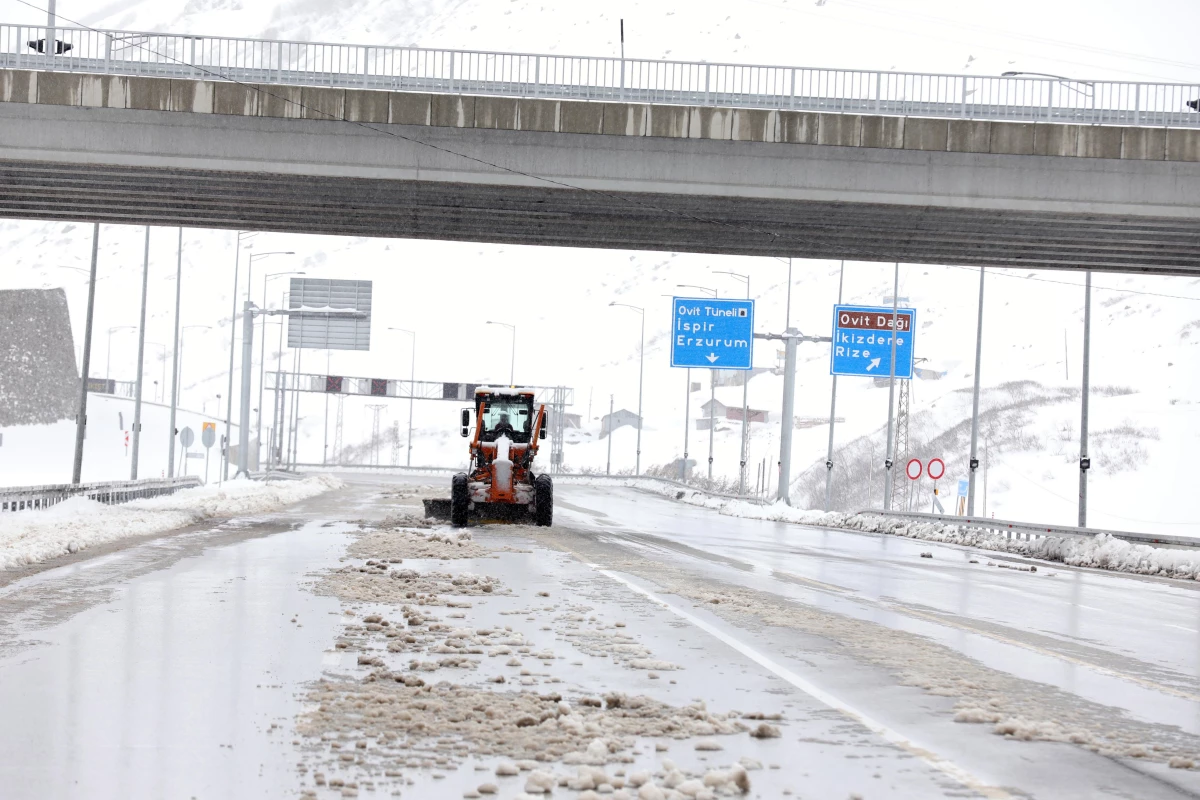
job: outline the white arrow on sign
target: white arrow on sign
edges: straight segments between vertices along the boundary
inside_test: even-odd
[[[711,363],[715,363],[719,358],[717,354],[710,353],[706,358]]]
[[[866,369],[868,372],[875,368],[880,366],[881,362],[881,356],[880,358],[876,358],[870,361]]]

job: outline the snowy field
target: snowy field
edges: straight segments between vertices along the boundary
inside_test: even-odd
[[[107,505],[82,497],[70,499],[44,510],[19,511],[0,516],[0,571],[18,568],[116,541],[179,529],[205,520],[277,512],[291,504],[341,486],[340,481],[326,476],[315,476],[300,480],[270,481],[237,481],[182,490],[171,495],[142,499],[116,505]]]

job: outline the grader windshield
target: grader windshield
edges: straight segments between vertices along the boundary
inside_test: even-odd
[[[502,435],[506,435],[515,443],[529,443],[534,418],[532,397],[515,395],[494,395],[481,401],[478,418],[481,429],[480,439],[489,442],[494,441]]]

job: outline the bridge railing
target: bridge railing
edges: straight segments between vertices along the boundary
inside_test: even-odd
[[[45,47],[45,27],[0,24],[0,67],[107,74],[237,81],[257,84],[302,85],[542,98],[612,101],[967,119],[1147,126],[1200,127],[1200,114],[1186,105],[1200,97],[1200,84],[1073,80],[1053,77],[956,75],[493,52],[308,42],[72,28],[55,29],[60,47]]]
[[[148,479],[132,481],[93,482],[77,484],[43,485],[22,487],[0,488],[0,512],[45,509],[71,498],[81,496],[106,504],[116,504],[143,498],[171,494],[182,489],[200,486],[202,481],[196,475],[174,478]]]

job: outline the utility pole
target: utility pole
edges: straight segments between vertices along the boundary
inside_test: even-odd
[[[749,438],[748,391],[748,382],[752,376],[753,365],[751,360],[751,369],[743,373],[743,400],[741,434],[739,466],[739,494],[745,495],[747,484],[747,469]],[[749,275],[728,271],[714,271],[714,274],[725,274],[736,278],[744,282],[746,290],[746,299],[750,301],[750,279]]]
[[[834,465],[833,458],[834,435],[836,412],[837,384],[838,377],[835,373],[832,377],[831,406],[829,421],[829,431],[826,466],[827,472],[824,507],[824,511],[829,512],[831,503],[831,492],[832,470]],[[842,304],[844,279],[844,261],[842,259],[839,274],[838,305]],[[789,259],[789,309],[790,307],[790,279],[791,259]]]
[[[47,25],[46,44],[44,50],[45,54],[50,55],[57,54],[56,4],[56,0],[48,0],[48,18]]]
[[[691,368],[686,369],[687,380],[685,402],[684,435],[683,455],[680,470],[680,482],[686,481],[690,416]]]
[[[97,275],[99,223],[95,223],[93,229],[93,243],[91,259],[88,298],[81,365],[81,375],[80,396],[76,419],[76,436],[72,476],[72,483],[77,486],[81,481],[81,476],[84,444],[86,436],[86,423],[88,383],[89,378],[96,279]],[[53,16],[54,0],[50,0],[51,16]]]
[[[1087,527],[1087,472],[1090,468],[1090,459],[1088,455],[1088,438],[1090,379],[1090,333],[1092,272],[1087,270],[1085,284],[1084,329],[1082,364],[1081,421],[1080,456],[1080,472],[1078,522],[1079,527]]]
[[[149,250],[150,234],[150,227],[146,226],[145,234],[143,280],[139,328],[137,366],[135,392],[135,407],[132,435],[131,480],[137,480],[138,474],[138,464],[141,428],[142,391],[143,385],[146,313],[147,307]]]
[[[794,400],[796,375],[797,345],[802,342],[819,343],[817,342],[832,343],[832,336],[807,336],[794,329],[789,329],[782,334],[754,334],[754,339],[777,340],[783,341],[785,345],[784,383],[779,466],[779,482],[777,492],[777,499],[790,505],[790,469],[792,457],[792,433],[794,429]]]
[[[325,398],[324,421],[323,449],[322,456],[322,465],[328,465],[329,433],[329,399],[328,386],[327,384]],[[331,351],[327,349],[327,368],[325,378],[328,385],[329,376],[331,366]]]
[[[893,311],[891,330],[891,358],[889,372],[889,393],[887,434],[885,464],[883,510],[890,510],[892,498],[893,435],[895,406],[895,372],[896,364],[898,304],[898,262],[895,262],[894,274]]]
[[[611,475],[611,456],[613,429],[614,395],[610,394],[610,413],[606,422],[606,429],[608,441],[607,448],[606,475]]]
[[[235,477],[249,477],[249,448],[251,401],[253,366],[254,304],[248,299],[244,302],[243,319],[243,349],[242,358],[238,464]]]
[[[794,398],[796,367],[796,351],[797,341],[795,337],[788,335],[785,339],[785,355],[784,384],[782,405],[781,438],[779,469],[778,500],[790,505],[790,469],[794,423]]]
[[[974,516],[975,510],[976,475],[979,464],[977,454],[981,377],[981,351],[983,324],[984,294],[984,287],[985,269],[980,267],[976,352],[975,359],[972,410],[972,420],[969,465],[969,476],[967,506],[967,516]]]
[[[714,459],[713,455],[714,445],[715,421],[714,415],[715,411],[715,385],[717,370],[710,370],[710,393],[709,426],[710,431],[709,442],[708,467],[708,480],[711,484],[713,477],[713,465]]]
[[[644,349],[644,308],[614,301],[609,303],[609,307],[624,307],[637,311],[641,318],[641,335],[639,349],[639,379],[638,412],[635,474],[640,476],[640,461],[643,406]]]
[[[380,415],[382,411],[387,408],[385,404],[373,404],[366,407],[373,412],[372,436],[371,440],[372,446],[372,465],[379,466]]]
[[[174,461],[176,434],[176,416],[178,401],[179,370],[181,337],[180,324],[182,257],[182,226],[178,230],[176,293],[176,297],[172,367],[171,398],[169,424],[168,477],[174,477]]]

